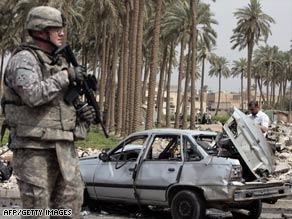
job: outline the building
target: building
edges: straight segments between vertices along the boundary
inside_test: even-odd
[[[221,92],[219,108],[219,111],[229,111],[229,110],[234,108],[235,107],[241,109],[241,104],[242,98],[240,93],[228,92]],[[208,110],[213,111],[215,111],[216,110],[219,97],[219,93],[217,92],[218,93],[212,92],[214,93],[208,93],[207,98],[207,106]],[[244,94],[244,99],[243,104],[244,102],[243,108],[246,109],[247,105],[246,99]]]

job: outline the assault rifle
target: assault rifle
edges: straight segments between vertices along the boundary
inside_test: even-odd
[[[68,93],[65,98],[65,101],[70,104],[73,104],[76,99],[80,96],[85,95],[86,100],[88,105],[92,105],[94,109],[96,114],[95,123],[100,123],[100,124],[105,135],[107,139],[109,136],[106,131],[105,127],[101,118],[101,115],[99,106],[94,95],[94,91],[98,90],[97,89],[97,81],[94,75],[87,75],[82,83],[76,83],[72,85],[71,86]],[[79,65],[72,50],[70,45],[68,44],[64,44],[64,45],[60,47],[55,51],[55,55],[62,54],[65,56],[66,60],[70,63],[75,67],[79,66]],[[79,108],[86,106],[84,105]]]

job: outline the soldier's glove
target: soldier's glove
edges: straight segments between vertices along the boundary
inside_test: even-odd
[[[93,106],[89,105],[85,105],[78,110],[78,115],[80,119],[89,123],[93,123],[96,117],[96,114]]]
[[[80,65],[76,67],[69,67],[68,69],[69,79],[71,83],[75,82],[78,83],[82,83],[84,80],[86,75],[85,68],[84,66]]]

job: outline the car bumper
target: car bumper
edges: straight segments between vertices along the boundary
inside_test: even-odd
[[[277,199],[292,195],[292,186],[290,185],[283,185],[281,186],[275,186],[263,188],[246,188],[238,189],[234,191],[234,201],[238,202],[245,201],[257,200],[262,199],[266,199],[275,198]]]

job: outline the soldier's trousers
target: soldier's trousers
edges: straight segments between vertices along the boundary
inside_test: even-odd
[[[27,148],[23,149],[13,149],[13,161],[14,173],[16,177],[20,192],[23,208],[28,209],[72,209],[72,216],[68,217],[57,217],[60,218],[81,218],[79,216],[83,199],[83,189],[84,189],[80,174],[79,164],[73,143],[66,145],[60,145],[56,144],[56,149],[31,149]],[[43,216],[27,217],[23,218],[55,218],[42,215]]]

